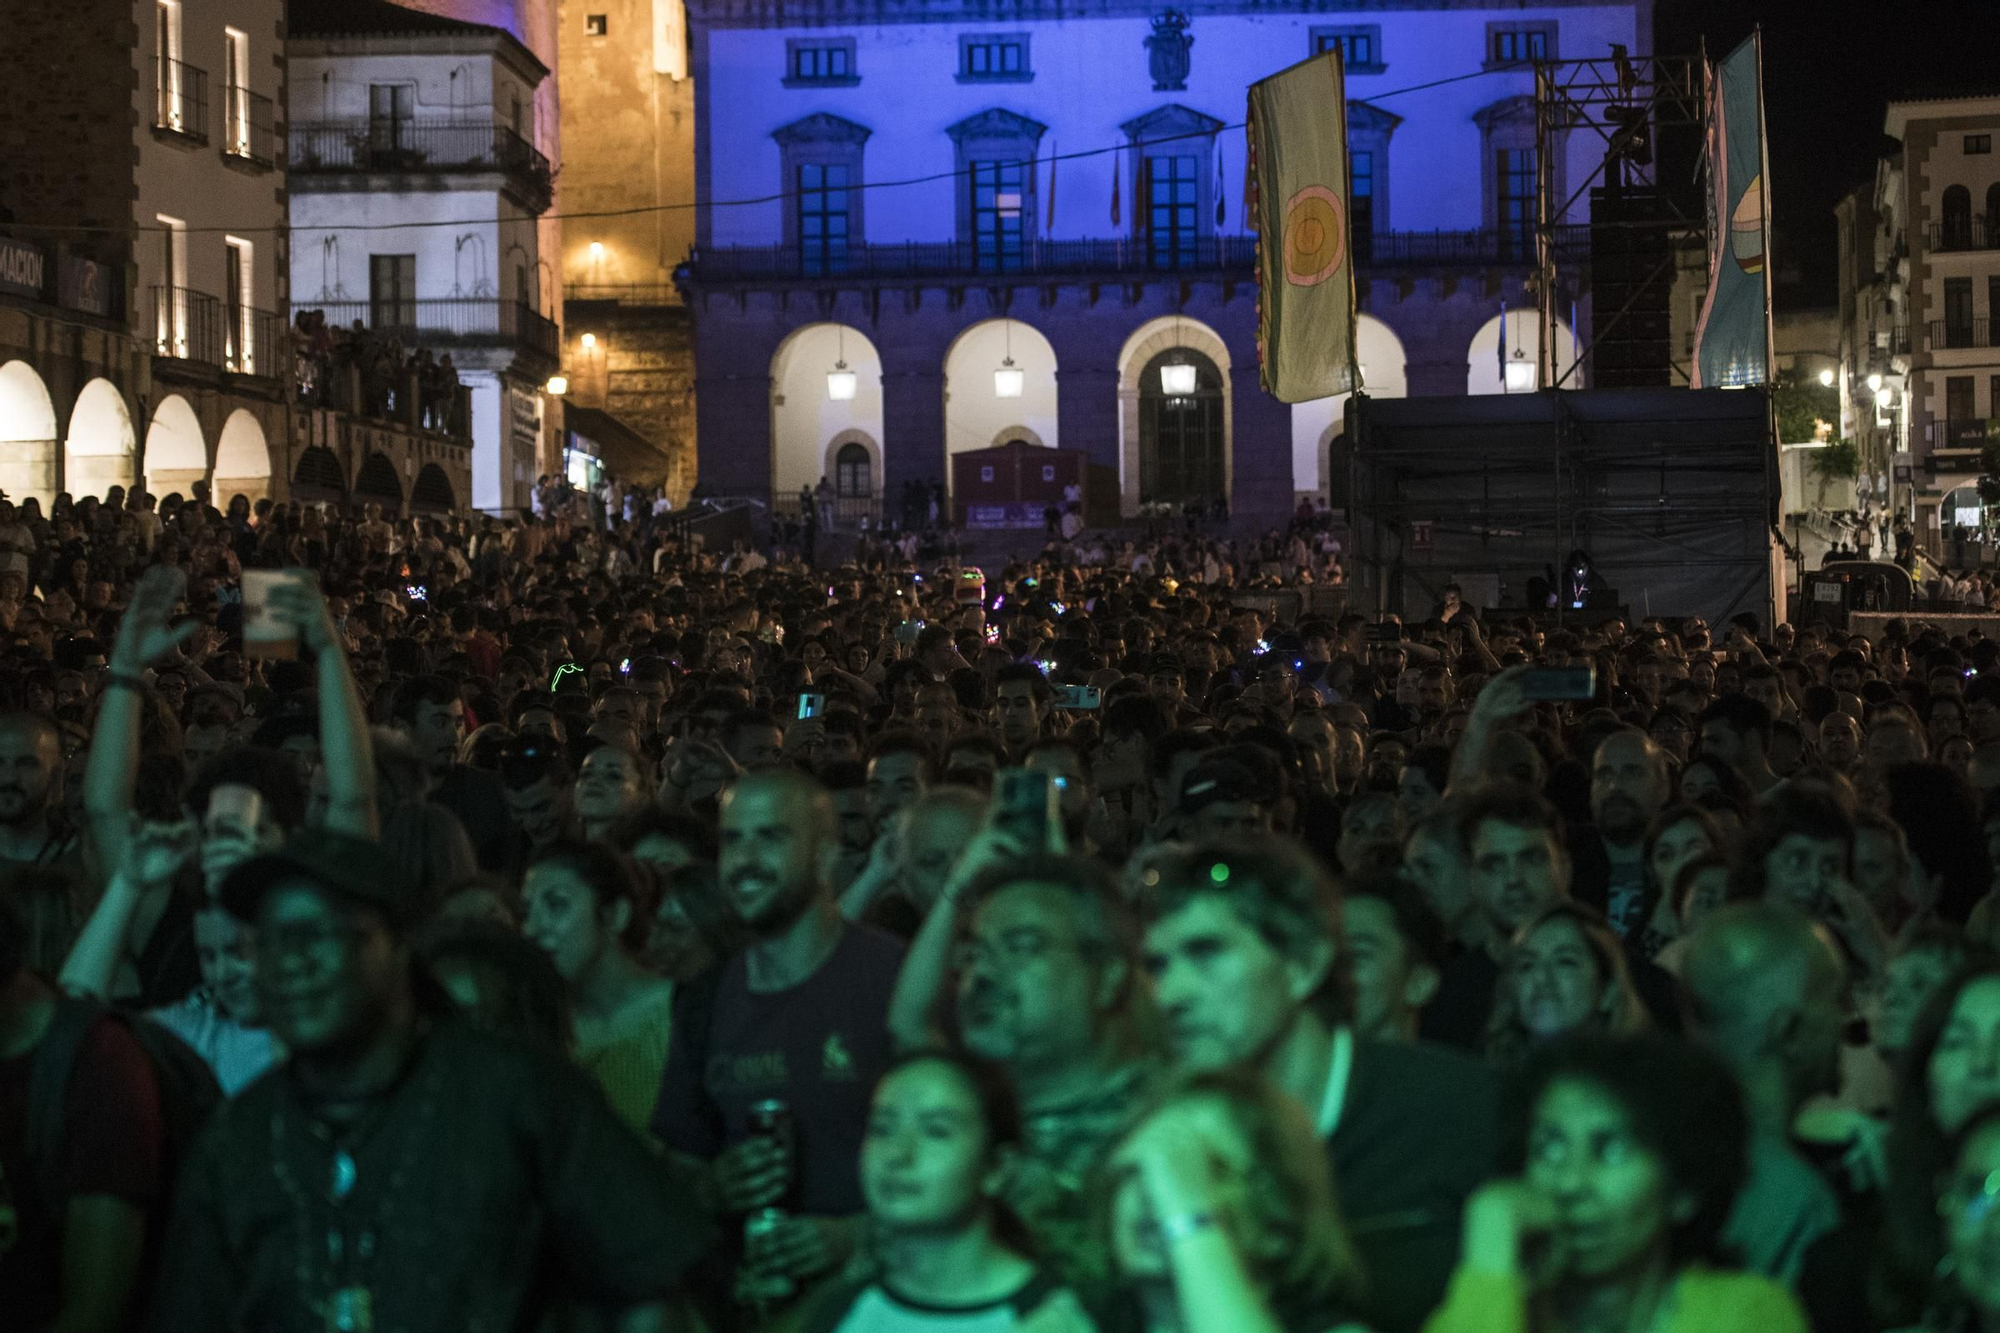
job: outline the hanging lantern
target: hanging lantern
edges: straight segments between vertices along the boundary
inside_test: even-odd
[[[1193,395],[1197,388],[1197,368],[1191,363],[1170,363],[1162,366],[1160,370],[1161,389],[1164,394],[1171,397],[1185,397]]]
[[[848,369],[845,362],[841,360],[836,362],[835,368],[827,373],[827,391],[829,399],[833,401],[852,401],[856,395],[858,382],[857,375]]]
[[[995,370],[993,375],[995,397],[1002,399],[1017,399],[1023,397],[1025,388],[1025,372],[1015,366],[1014,362],[1009,358],[1004,360],[1001,367]]]

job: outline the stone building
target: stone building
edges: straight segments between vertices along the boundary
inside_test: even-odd
[[[1336,44],[1346,62],[1361,360],[1367,391],[1380,396],[1498,392],[1534,384],[1539,327],[1528,279],[1537,166],[1531,61],[1651,50],[1651,6],[1643,0],[1565,0],[1535,4],[1389,0],[1363,8],[1200,0],[1180,6],[1112,0],[1086,6],[999,6],[975,16],[942,0],[796,5],[764,0],[692,0],[690,69],[695,95],[696,247],[683,279],[694,323],[701,478],[707,487],[784,500],[827,476],[851,513],[911,483],[947,480],[950,455],[1012,441],[1082,450],[1116,475],[1120,510],[1225,497],[1238,514],[1274,515],[1327,488],[1344,397],[1287,407],[1261,393],[1256,352],[1255,240],[1243,214],[1247,84]],[[1603,140],[1575,133],[1560,141],[1552,175],[1563,199],[1597,167]],[[1573,317],[1555,332],[1560,374],[1577,355]],[[1554,308],[1588,307],[1567,278]]]

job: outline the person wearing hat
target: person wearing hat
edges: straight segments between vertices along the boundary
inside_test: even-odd
[[[202,1333],[245,1328],[520,1329],[538,1327],[554,1301],[580,1302],[610,1312],[620,1333],[665,1327],[684,1271],[705,1251],[706,1236],[660,1160],[617,1118],[587,1076],[560,1057],[490,1036],[445,1016],[446,1002],[420,989],[409,934],[426,909],[398,866],[374,841],[309,829],[239,866],[222,885],[223,906],[255,927],[256,982],[265,1017],[291,1059],[216,1111],[191,1152],[166,1238],[156,1333]]]
[[[1214,753],[1199,760],[1183,784],[1178,808],[1186,838],[1202,841],[1271,834],[1274,830],[1274,815],[1279,795],[1267,778],[1234,756]]]

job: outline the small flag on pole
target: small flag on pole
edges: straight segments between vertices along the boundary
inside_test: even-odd
[[[1295,403],[1351,391],[1359,381],[1355,347],[1356,312],[1348,226],[1350,180],[1343,73],[1338,46],[1252,85],[1249,96],[1250,159],[1256,178],[1259,296],[1258,342],[1263,389],[1282,402]]]
[[[1113,189],[1110,208],[1110,225],[1115,228],[1121,226],[1121,200],[1120,196],[1122,169],[1122,153],[1115,148],[1112,153],[1113,173]]]
[[[1215,151],[1216,165],[1215,190],[1215,222],[1218,230],[1226,225],[1226,203],[1227,197],[1224,173],[1222,143],[1218,140]]]
[[[1047,230],[1052,234],[1055,226],[1056,210],[1057,164],[1058,158],[1055,142],[1052,138],[1048,183],[1047,218]]]

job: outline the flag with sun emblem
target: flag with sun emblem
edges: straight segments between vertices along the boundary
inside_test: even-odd
[[[1248,123],[1253,224],[1259,235],[1259,350],[1263,389],[1283,402],[1296,403],[1349,391],[1359,379],[1355,359],[1355,306],[1349,230],[1349,172],[1343,73],[1338,46],[1250,86]]]

